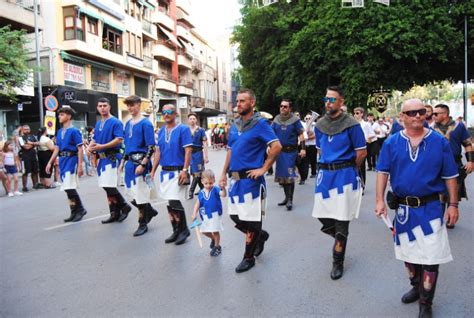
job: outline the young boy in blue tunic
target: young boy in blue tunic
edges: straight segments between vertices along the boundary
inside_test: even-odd
[[[133,200],[130,202],[139,209],[138,227],[132,236],[140,236],[144,234],[148,231],[147,225],[158,213],[150,204],[151,200],[156,198],[156,194],[154,186],[150,182],[150,172],[152,167],[151,158],[154,154],[155,148],[154,131],[152,123],[141,115],[141,98],[137,96],[133,95],[128,97],[124,101],[128,110],[132,117],[125,125],[124,134],[125,154],[121,164],[120,170],[122,169],[125,160],[125,183],[128,191]]]
[[[81,133],[78,129],[72,126],[72,121],[75,111],[70,107],[63,106],[58,112],[59,121],[63,127],[57,131],[56,144],[55,149],[46,167],[46,172],[51,173],[51,168],[57,156],[59,155],[59,168],[62,185],[61,190],[65,191],[69,200],[71,215],[63,221],[65,222],[75,222],[80,221],[87,212],[83,206],[77,190],[78,186],[78,177],[83,176],[83,141]]]
[[[96,123],[94,131],[94,136],[89,145],[88,150],[93,153],[95,158],[94,163],[98,160],[97,169],[99,187],[103,188],[107,195],[110,214],[109,218],[102,221],[102,224],[111,223],[117,221],[122,222],[128,215],[131,210],[131,208],[117,189],[118,185],[118,169],[122,156],[120,150],[123,140],[123,124],[115,117],[110,112],[111,107],[108,98],[99,98],[97,105],[97,110],[102,118]]]
[[[474,154],[471,137],[468,131],[462,122],[454,121],[450,116],[450,111],[448,106],[444,104],[439,104],[435,106],[433,114],[435,123],[433,129],[447,139],[451,147],[455,161],[458,167],[459,175],[457,178],[458,188],[458,198],[459,202],[463,198],[467,198],[467,193],[465,183],[465,177],[474,171]],[[465,166],[462,161],[462,146],[465,150],[465,156],[467,160]],[[443,202],[446,204],[449,200],[443,195]],[[454,225],[446,225],[450,229],[454,228]]]
[[[190,127],[193,140],[191,162],[191,174],[193,178],[191,185],[188,192],[188,199],[192,199],[194,194],[195,189],[198,184],[201,190],[203,186],[201,180],[201,174],[205,168],[205,164],[209,162],[208,157],[207,137],[205,132],[203,128],[197,126],[197,115],[193,113],[188,115],[188,122]]]
[[[202,223],[200,226],[200,232],[211,239],[210,249],[211,247],[210,256],[217,256],[221,254],[220,236],[219,232],[223,230],[222,215],[222,206],[221,197],[226,197],[226,190],[215,185],[215,176],[212,170],[205,170],[202,174],[202,180],[204,187],[199,193],[198,198],[195,204],[192,217],[193,221],[197,217],[198,213]]]
[[[396,259],[404,261],[409,274],[410,282],[413,288],[402,297],[402,303],[410,303],[419,299],[419,317],[431,317],[432,312],[431,308],[438,279],[438,272],[439,264],[450,262],[452,258],[445,224],[455,224],[458,219],[458,208],[456,179],[458,172],[448,141],[440,135],[423,126],[426,110],[422,102],[418,99],[412,99],[403,102],[401,115],[405,129],[389,137],[385,142],[382,148],[377,165],[376,204],[375,212],[377,216],[387,216],[387,209],[384,196],[389,177],[393,194],[389,203],[391,208],[395,209],[394,231],[394,242]],[[443,218],[443,210],[439,195],[448,191],[450,200],[446,214]]]
[[[229,172],[232,178],[230,183],[228,208],[231,219],[236,223],[235,227],[247,236],[244,255],[242,260],[235,270],[238,274],[247,271],[255,265],[255,257],[260,255],[263,251],[265,242],[269,239],[269,233],[261,228],[266,206],[266,187],[264,175],[272,165],[281,151],[281,145],[268,122],[254,111],[256,101],[255,94],[250,89],[242,89],[237,96],[237,110],[240,116],[230,129],[227,153],[220,181],[220,187],[227,187],[227,173]],[[268,147],[268,157],[264,161],[264,156]]]
[[[283,99],[280,104],[280,114],[276,116],[272,124],[272,127],[282,146],[282,150],[276,161],[275,182],[279,183],[284,188],[285,198],[282,202],[278,203],[279,206],[286,206],[287,210],[292,210],[293,204],[293,198],[295,186],[296,170],[296,162],[298,154],[298,140],[300,141],[301,149],[299,156],[303,159],[306,155],[306,150],[304,138],[304,129],[299,117],[295,116],[292,112],[293,108],[291,100]]]
[[[189,183],[188,169],[190,165],[192,148],[192,140],[190,128],[183,124],[177,123],[176,119],[177,115],[175,106],[171,104],[163,105],[162,112],[166,124],[160,130],[158,134],[158,140],[151,175],[153,179],[159,164],[162,168],[160,175],[160,196],[169,201],[168,211],[171,224],[174,232],[165,240],[165,243],[174,243],[179,246],[184,243],[190,234],[186,220],[185,210],[180,200],[185,199],[186,187]]]

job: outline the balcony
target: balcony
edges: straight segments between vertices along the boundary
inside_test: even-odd
[[[188,42],[192,42],[192,38],[190,33],[185,24],[181,22],[178,22],[177,25],[177,36],[182,38]]]
[[[169,44],[165,41],[161,40],[159,40],[153,45],[152,50],[152,54],[155,58],[168,60],[169,61],[174,62],[175,60],[175,53],[174,49],[171,49]]]
[[[1,0],[0,5],[1,17],[5,25],[6,24],[11,24],[13,29],[25,29],[29,33],[34,31],[34,0]],[[39,17],[38,22],[38,26],[40,30],[44,30],[44,23],[42,18],[40,14],[40,5],[38,5],[38,11]]]
[[[151,18],[151,22],[160,24],[167,28],[167,29],[172,30],[174,29],[174,22],[172,18],[167,13],[164,8],[160,7],[157,8],[157,9],[153,11]]]
[[[148,38],[148,40],[156,40],[158,39],[157,35],[157,31],[156,26],[151,23],[150,21],[143,19],[142,22],[142,28],[144,39]]]
[[[191,105],[193,107],[195,107],[200,108],[205,107],[205,99],[198,96],[192,96]]]
[[[189,28],[194,28],[194,26],[192,22],[188,13],[190,11],[186,11],[186,9],[181,9],[178,5],[178,9],[176,12],[177,16],[177,20],[184,23],[188,25]]]
[[[144,55],[143,58],[143,66],[148,69],[153,69],[153,58],[149,56]]]
[[[200,73],[203,69],[203,67],[202,62],[195,58],[192,61],[192,72],[197,74]]]
[[[177,58],[178,66],[181,67],[188,69],[192,69],[192,64],[191,59],[184,55],[180,54],[178,54],[178,60]]]
[[[176,83],[173,79],[172,75],[168,73],[164,72],[160,72],[162,73],[157,76],[158,79],[155,82],[155,88],[158,90],[163,90],[171,92],[176,92]]]

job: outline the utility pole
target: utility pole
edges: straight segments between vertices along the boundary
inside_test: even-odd
[[[463,117],[466,122],[468,122],[467,119],[467,114],[468,92],[467,86],[468,80],[468,16],[469,15],[465,14],[464,19],[464,61],[465,59],[464,68],[464,76],[463,93],[464,91],[463,98],[463,111],[464,113]]]
[[[40,127],[43,126],[44,119],[43,112],[43,103],[42,86],[40,64],[39,46],[39,42],[38,17],[38,0],[34,0],[34,16],[35,38],[35,42],[36,66],[38,95],[38,104],[40,123]]]

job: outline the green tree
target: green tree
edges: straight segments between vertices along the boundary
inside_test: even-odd
[[[29,82],[28,80],[31,70],[27,65],[27,52],[24,45],[28,42],[25,30],[11,30],[9,26],[0,27],[0,96],[14,101],[16,93],[13,88],[16,87],[22,87]]]
[[[435,0],[393,1],[389,7],[367,0],[365,8],[355,9],[342,9],[340,0],[293,0],[290,4],[285,0],[273,5],[262,7],[256,6],[253,0],[242,1],[242,23],[234,30],[234,41],[239,44],[239,60],[242,66],[242,85],[256,90],[260,109],[276,113],[279,98],[288,97],[294,100],[298,108],[320,110],[323,106],[321,99],[328,85],[342,85],[346,91],[346,104],[350,107],[367,105],[368,96],[372,91],[380,88],[405,91],[414,85],[447,79],[454,80],[462,78],[464,37],[462,21],[463,15],[473,10],[472,0],[461,1]],[[471,31],[470,42],[474,39]],[[474,53],[471,45],[470,54]]]

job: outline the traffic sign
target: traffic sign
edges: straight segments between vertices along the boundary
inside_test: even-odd
[[[45,97],[44,101],[44,105],[48,111],[54,111],[58,108],[59,104],[59,103],[56,97],[52,95],[49,95]]]

